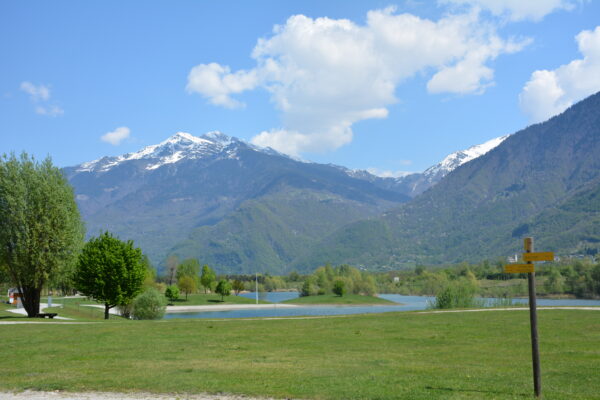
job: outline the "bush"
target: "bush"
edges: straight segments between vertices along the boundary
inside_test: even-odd
[[[179,297],[179,288],[175,286],[169,286],[165,291],[165,297],[169,299],[171,301],[177,300]]]
[[[136,298],[133,303],[133,309],[132,314],[134,319],[141,320],[161,319],[166,311],[166,302],[164,297],[154,288],[148,288],[147,290]]]
[[[437,309],[466,308],[482,306],[475,298],[476,288],[471,282],[464,280],[459,281],[454,281],[449,283],[440,291],[436,294],[436,298],[431,307]]]
[[[346,292],[346,287],[344,281],[340,280],[336,280],[333,285],[333,293],[340,297],[344,295]]]

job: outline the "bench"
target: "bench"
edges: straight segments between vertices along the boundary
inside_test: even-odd
[[[56,315],[57,317],[57,313],[39,313],[35,316],[38,318],[48,318],[53,319]]]

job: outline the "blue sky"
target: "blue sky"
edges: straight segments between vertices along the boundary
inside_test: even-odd
[[[423,170],[454,151],[515,131],[547,118],[600,89],[600,1],[542,0],[527,2],[516,0],[370,1],[62,1],[0,1],[0,153],[26,151],[41,158],[50,153],[57,166],[70,166],[106,155],[124,154],[163,140],[180,130],[198,135],[215,130],[310,160],[387,173]]]

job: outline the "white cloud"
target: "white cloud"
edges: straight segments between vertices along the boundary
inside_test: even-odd
[[[31,100],[35,104],[35,112],[40,115],[55,117],[64,114],[64,110],[60,107],[54,104],[47,104],[50,100],[50,88],[45,85],[39,85],[37,86],[27,81],[21,82],[20,89],[29,95]]]
[[[432,93],[481,94],[493,81],[493,71],[488,63],[500,55],[520,50],[527,42],[501,39],[497,34],[493,24],[482,22],[477,10],[455,15],[447,15],[436,21],[425,19],[409,14],[396,14],[394,8],[369,11],[364,26],[345,19],[312,18],[302,15],[291,16],[284,25],[275,26],[271,37],[259,39],[252,53],[257,65],[254,69],[231,72],[229,67],[216,64],[200,64],[192,69],[188,77],[187,91],[201,94],[213,104],[229,107],[240,106],[231,96],[260,86],[270,92],[272,101],[282,113],[282,129],[262,132],[253,139],[253,143],[274,148],[289,154],[333,150],[352,141],[352,125],[359,121],[374,118],[387,118],[389,106],[397,102],[396,91],[400,84],[418,74],[426,77],[433,74],[427,89]]]
[[[45,101],[49,100],[50,96],[50,90],[48,86],[42,85],[37,86],[27,81],[23,81],[20,86],[20,89],[30,95],[31,99],[35,102],[41,101]]]
[[[241,71],[231,74],[229,67],[213,63],[209,64],[201,64],[192,68],[188,76],[188,83],[186,87],[187,91],[200,93],[209,100],[212,104],[217,105],[224,106],[228,108],[234,108],[242,106],[243,104],[231,98],[230,95],[242,92],[256,87],[257,83],[256,71]]]
[[[44,106],[39,105],[35,107],[35,112],[38,114],[48,116],[53,116],[51,117],[58,116],[64,114],[64,110],[56,105]]]
[[[507,18],[512,21],[517,21],[528,20],[539,21],[549,14],[560,9],[570,10],[574,7],[578,0],[439,0],[438,2],[442,4],[447,4],[464,5],[481,8],[490,11],[493,15]]]
[[[587,30],[579,33],[576,37],[579,50],[584,58],[575,60],[554,70],[540,70],[534,71],[520,94],[519,99],[521,108],[530,118],[531,122],[540,122],[560,113],[576,102],[600,90],[600,25],[592,31]]]
[[[374,167],[369,167],[371,168],[367,168],[367,172],[371,173],[370,174],[384,178],[398,178],[414,174],[414,172],[402,171],[382,170],[378,168]]]
[[[116,146],[120,144],[124,140],[130,136],[130,129],[127,127],[119,127],[112,131],[107,133],[101,136],[101,140]]]

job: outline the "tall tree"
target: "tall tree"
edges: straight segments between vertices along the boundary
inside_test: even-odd
[[[141,249],[133,247],[133,241],[124,242],[106,232],[97,237],[90,239],[84,246],[78,262],[75,278],[76,287],[83,294],[105,304],[105,319],[109,319],[109,310],[115,306],[127,304],[141,292],[146,274],[146,266],[143,262]]]
[[[169,286],[173,286],[173,281],[176,276],[177,271],[179,264],[179,260],[177,256],[175,255],[170,255],[167,259],[166,264],[167,262],[167,277]]]
[[[23,305],[29,317],[35,317],[39,312],[41,289],[51,279],[56,278],[57,273],[62,270],[67,271],[76,262],[78,253],[83,243],[84,230],[74,196],[73,190],[59,168],[54,167],[49,156],[41,163],[24,153],[18,159],[14,154],[0,156],[0,268],[4,268],[12,284],[18,287],[23,296]]]
[[[231,287],[231,283],[228,281],[223,279],[218,282],[216,289],[215,288],[216,293],[220,294],[222,299],[222,303],[224,300],[224,296],[228,296],[230,295]]]
[[[184,259],[179,265],[177,269],[176,276],[178,281],[184,276],[188,276],[196,280],[198,279],[200,272],[200,265],[199,261],[195,258]]]
[[[202,274],[200,279],[201,283],[205,290],[205,294],[207,291],[207,289],[210,289],[215,281],[216,281],[216,275],[214,271],[207,265],[204,265],[202,269]]]

